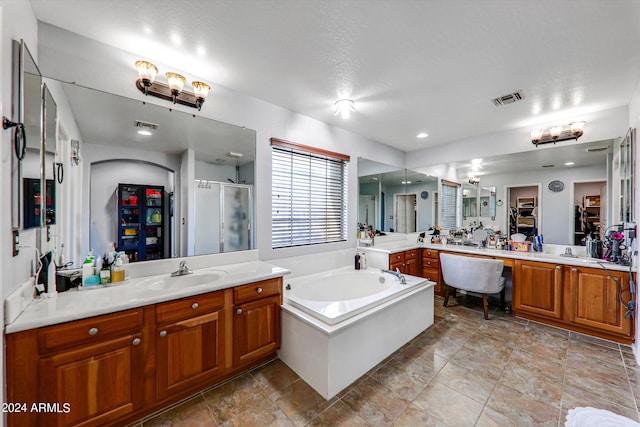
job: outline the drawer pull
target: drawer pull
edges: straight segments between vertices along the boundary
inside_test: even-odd
[[[239,307],[236,311],[236,312],[238,315],[242,314],[243,310],[240,308]]]
[[[198,309],[199,305],[197,302],[195,303],[193,303],[191,307],[194,310]]]
[[[572,272],[577,272],[578,271],[577,268],[572,268]]]
[[[256,290],[257,293],[260,294],[264,291],[263,290],[261,287],[258,287]]]
[[[563,267],[561,266],[559,266],[559,265],[555,267],[558,271],[559,270]]]
[[[140,344],[141,342],[140,338],[135,338],[132,342],[132,344],[136,346]]]
[[[88,332],[90,336],[96,335],[98,332],[98,328],[94,327],[92,328],[90,328]]]
[[[160,337],[165,337],[167,335],[167,331],[165,330],[164,330],[159,333]]]

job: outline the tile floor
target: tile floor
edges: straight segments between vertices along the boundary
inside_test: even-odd
[[[160,414],[137,423],[135,427],[164,426],[429,426],[562,426],[568,409],[578,406],[592,406],[609,410],[639,422],[640,370],[629,347],[527,321],[492,309],[490,321],[483,320],[478,299],[461,295],[456,306],[442,307],[442,299],[436,297],[434,325],[397,351],[333,399],[326,401],[284,364],[275,360],[202,393]]]

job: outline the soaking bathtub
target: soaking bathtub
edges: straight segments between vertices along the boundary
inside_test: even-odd
[[[406,276],[406,284],[401,284],[394,275],[382,272],[378,269],[354,270],[351,266],[327,272],[285,280],[284,300],[282,308],[282,342],[279,358],[327,400],[331,398],[424,330],[433,324],[434,283],[418,277]]]

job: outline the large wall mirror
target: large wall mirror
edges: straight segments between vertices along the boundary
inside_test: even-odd
[[[57,204],[56,221],[61,227],[62,240],[55,245],[65,244],[66,258],[78,264],[91,248],[100,256],[114,242],[117,250],[126,251],[133,261],[138,261],[255,249],[254,211],[252,207],[255,159],[255,131],[182,112],[108,93],[50,79],[44,79],[57,103],[60,133],[58,153],[67,153],[56,161],[63,163],[64,181],[59,185],[61,202]],[[70,135],[78,135],[79,143]]]
[[[386,232],[409,233],[426,230],[436,222],[437,178],[421,173],[404,169],[365,159],[358,158],[359,194],[358,220],[361,226],[372,226],[377,230]]]
[[[585,234],[579,235],[585,219],[597,228],[596,233],[633,216],[633,136],[631,132],[624,139],[600,141],[544,147],[527,152],[481,159],[480,163],[469,160],[452,163],[441,169],[449,171],[446,179],[461,183],[459,213],[461,225],[465,227],[482,224],[508,234],[510,213],[517,210],[517,198],[512,202],[509,194],[516,188],[536,188],[536,232],[543,234],[546,243],[561,244],[581,244]],[[409,207],[404,209],[409,225],[415,215],[416,231],[424,231],[433,225],[441,225],[438,220],[438,185],[436,177],[411,172],[363,159],[358,159],[360,191],[359,223],[380,224],[378,228],[385,231],[400,230],[394,216],[397,211],[392,200],[409,199]],[[471,176],[479,178],[479,183],[468,183]],[[592,216],[596,208],[597,203],[598,217]],[[415,209],[412,208],[413,196],[415,195]],[[625,202],[613,203],[621,198]]]
[[[13,121],[23,123],[26,143],[22,152],[23,142],[13,139],[12,174],[12,227],[25,229],[41,227],[44,222],[44,217],[42,185],[43,175],[41,154],[42,156],[42,78],[33,58],[24,42],[14,40],[12,45],[13,55],[13,81],[12,86]],[[12,136],[15,136],[15,127],[12,131]]]

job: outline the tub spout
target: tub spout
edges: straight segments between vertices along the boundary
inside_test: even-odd
[[[380,270],[384,273],[388,273],[396,277],[396,279],[400,281],[400,283],[404,285],[406,284],[406,280],[405,276],[401,273],[399,269],[396,269],[396,271],[385,269]]]

